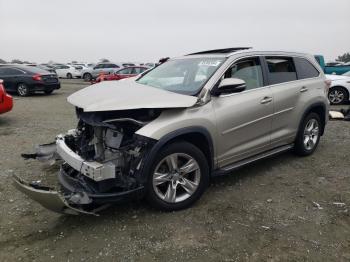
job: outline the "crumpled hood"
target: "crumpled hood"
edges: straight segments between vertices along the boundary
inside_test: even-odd
[[[197,97],[179,94],[172,92],[148,86],[135,82],[135,79],[124,79],[126,80],[112,81],[104,81],[100,83],[92,85],[70,95],[67,100],[70,103],[77,107],[82,108],[85,112],[122,110],[148,108],[184,108],[193,106],[197,101]]]

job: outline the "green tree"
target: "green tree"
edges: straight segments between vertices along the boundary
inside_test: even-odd
[[[340,56],[338,56],[338,59],[337,57],[336,61],[343,62],[350,62],[350,53],[348,52]]]
[[[5,64],[8,63],[4,60],[0,58],[0,64]]]
[[[101,58],[100,60],[102,63],[111,62],[109,60],[105,58]]]

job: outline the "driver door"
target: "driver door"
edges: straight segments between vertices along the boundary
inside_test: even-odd
[[[223,167],[246,158],[260,153],[269,149],[273,111],[273,99],[271,91],[269,87],[265,87],[261,59],[258,57],[250,57],[236,61],[225,73],[222,78],[230,78],[228,77],[243,79],[246,83],[246,89],[240,93],[236,93],[221,95],[217,97],[213,97],[212,101],[216,116],[218,136],[217,152],[218,166]]]

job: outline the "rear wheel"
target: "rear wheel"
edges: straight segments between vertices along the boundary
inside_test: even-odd
[[[331,104],[337,105],[342,104],[349,100],[349,95],[346,89],[342,87],[334,87],[330,89],[328,94],[328,98]]]
[[[156,208],[167,211],[180,210],[188,207],[198,200],[204,192],[209,183],[209,167],[206,159],[203,153],[198,148],[191,144],[186,142],[177,142],[164,147],[158,154],[153,162],[147,185],[147,198],[149,203]]]
[[[295,153],[301,156],[305,156],[310,155],[315,151],[318,145],[322,128],[322,123],[318,114],[314,113],[309,113],[303,121],[298,132],[297,139],[296,137],[295,144]]]
[[[17,91],[18,95],[24,97],[29,95],[30,93],[28,86],[24,83],[19,83],[17,86]]]
[[[91,81],[92,79],[92,75],[89,73],[85,73],[83,76],[84,81]]]
[[[72,79],[73,78],[71,73],[67,73],[67,75],[66,75],[68,79]]]

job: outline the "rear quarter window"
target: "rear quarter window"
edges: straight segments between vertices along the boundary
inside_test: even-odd
[[[320,73],[312,64],[312,63],[307,60],[308,59],[302,58],[297,57],[295,58],[294,58],[296,69],[297,69],[298,79],[304,79],[318,77]]]

